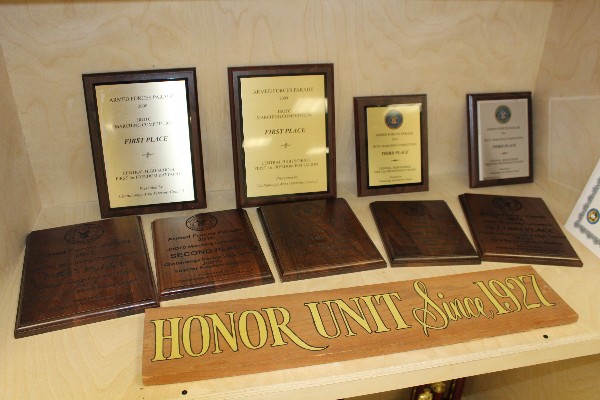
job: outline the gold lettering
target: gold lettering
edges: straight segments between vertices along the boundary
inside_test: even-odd
[[[184,323],[182,331],[182,338],[183,346],[187,354],[193,357],[198,357],[204,355],[208,351],[210,343],[210,328],[208,323],[204,317],[196,315],[187,318]],[[198,321],[200,328],[200,341],[202,345],[201,351],[198,353],[194,352],[192,345],[191,335],[192,325],[193,321]]]
[[[490,301],[494,306],[497,310],[499,316],[510,312],[504,308],[496,299],[490,292],[488,288],[485,285],[483,281],[476,281],[478,282],[474,282],[483,292]]]
[[[280,307],[270,307],[261,309],[266,312],[268,317],[274,340],[272,347],[280,346],[288,344],[283,339],[282,333],[286,334],[294,343],[305,350],[316,351],[320,351],[325,349],[329,346],[321,347],[315,347],[308,344],[298,337],[288,326],[291,319],[289,311],[287,309]],[[278,322],[276,312],[277,311],[283,318],[282,322]]]
[[[315,302],[311,303],[305,303],[304,305],[308,307],[310,311],[312,318],[318,333],[323,337],[330,339],[336,338],[340,335],[341,331],[333,310],[329,306],[328,308],[330,315],[336,330],[335,334],[331,335],[328,334],[324,325],[322,318],[318,309],[319,302]]]
[[[389,293],[377,295],[375,296],[375,300],[379,305],[382,298],[387,307],[391,313],[397,325],[396,330],[404,329],[412,327],[406,323],[399,311],[394,303],[393,298],[395,298],[401,301],[401,299],[398,293],[394,292],[395,293]]]
[[[530,275],[526,275],[518,276],[519,280],[524,283],[525,278],[530,278],[534,289],[534,291],[539,299],[541,301],[543,305],[548,306],[552,306],[556,305],[555,303],[551,303],[545,298],[540,289],[537,282],[536,278],[534,274],[528,274]]]
[[[240,335],[240,338],[245,346],[250,349],[254,349],[255,350],[263,347],[267,340],[267,327],[266,323],[262,314],[257,311],[252,310],[248,310],[241,313],[240,318],[238,323],[238,327]],[[248,329],[248,322],[247,320],[249,315],[252,315],[256,321],[257,325],[258,340],[258,344],[256,345],[253,344],[250,339]]]
[[[151,320],[155,327],[155,357],[150,361],[161,361],[182,358],[179,347],[179,324],[182,319],[181,317],[176,317],[167,319]],[[171,350],[168,357],[164,357],[164,347],[163,349],[164,340],[171,340]],[[165,335],[164,331],[165,327],[165,321],[169,321],[170,335]]]
[[[424,334],[429,337],[428,329],[434,329],[438,330],[445,329],[448,325],[448,318],[436,304],[429,298],[426,285],[422,281],[417,281],[412,284],[414,289],[420,297],[424,300],[424,304],[423,308],[417,308],[413,309],[413,315],[423,328]],[[438,325],[432,325],[427,321],[431,318],[433,322],[438,322]],[[429,311],[430,306],[435,312]]]
[[[236,352],[238,351],[238,345],[236,337],[235,324],[234,318],[235,312],[228,312],[226,313],[229,317],[229,324],[231,328],[231,331],[227,328],[219,316],[215,314],[210,314],[204,315],[212,321],[213,329],[213,333],[215,344],[215,349],[212,354],[217,354],[222,352],[219,342],[219,333],[228,344],[233,351]]]
[[[345,325],[348,332],[347,336],[355,336],[356,334],[351,328],[347,318],[347,316],[354,320],[356,322],[364,329],[369,333],[373,333],[370,327],[362,309],[358,303],[357,298],[352,299],[357,305],[359,313],[355,311],[341,299],[337,300],[325,301],[324,303],[330,308],[332,303],[337,305]]]
[[[373,298],[372,294],[367,296],[363,296],[359,297],[364,301],[373,317],[377,327],[376,333],[386,332],[391,331],[385,324],[375,306],[373,303]]]

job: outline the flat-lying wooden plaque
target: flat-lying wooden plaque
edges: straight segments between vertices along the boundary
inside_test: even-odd
[[[131,216],[30,232],[27,241],[14,337],[18,338],[142,312],[146,307],[158,307],[157,296],[142,229],[140,217]]]
[[[258,212],[282,281],[289,281],[322,276],[374,269],[387,266],[385,261],[345,200],[337,198],[331,199],[278,204],[259,207]]]
[[[544,202],[541,198],[489,195],[467,193],[459,196],[460,201],[477,248],[482,260],[489,261],[559,265],[581,267],[582,263],[558,224]]]
[[[157,276],[160,300],[165,300],[275,282],[245,210],[238,209],[198,214],[190,217],[179,217],[159,219],[152,222]]]
[[[480,258],[463,231],[446,203],[441,199],[431,201],[378,201],[370,204],[371,210],[392,266],[417,266],[436,265],[477,264],[481,262]]]
[[[144,384],[161,384],[217,378],[356,359],[463,342],[471,340],[572,323],[578,320],[577,315],[529,265],[504,269],[341,289],[145,310],[142,374]],[[540,332],[539,341],[545,340]]]

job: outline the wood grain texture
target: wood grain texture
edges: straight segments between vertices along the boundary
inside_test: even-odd
[[[274,279],[245,210],[237,209],[217,212],[197,214],[190,217],[181,217],[163,218],[153,221],[152,226],[159,296],[161,300],[166,300],[269,283],[273,283]]]
[[[553,1],[400,1],[382,0],[363,2],[301,0],[290,3],[274,0],[244,1],[217,1],[53,2],[0,4],[0,37],[19,115],[43,202],[48,205],[95,200],[96,194],[83,97],[79,78],[82,73],[137,70],[196,66],[200,117],[207,191],[233,189],[232,148],[230,138],[227,72],[229,66],[333,63],[335,68],[337,181],[354,181],[355,171],[352,98],[356,96],[390,95],[424,93],[428,95],[430,173],[466,170],[467,147],[464,94],[468,92],[532,90],[552,8]]]
[[[158,307],[158,299],[146,247],[140,217],[125,217],[35,231],[28,234],[14,335],[19,338],[143,312],[146,307]]]
[[[285,282],[301,279],[354,272],[386,267],[385,261],[360,223],[345,199],[337,198],[268,205],[260,207],[258,211],[281,280]]]
[[[543,339],[538,331],[519,333],[460,344],[294,369],[245,376],[150,387],[144,387],[141,380],[142,340],[143,316],[135,315],[16,340],[13,336],[14,318],[18,296],[20,270],[16,270],[0,305],[0,314],[10,321],[0,325],[0,378],[6,398],[93,399],[119,398],[180,399],[184,390],[197,399],[221,399],[280,400],[283,392],[288,399],[316,398],[330,400],[408,387],[443,380],[571,358],[600,352],[600,322],[595,311],[600,295],[596,288],[600,275],[596,257],[575,241],[574,246],[584,262],[584,269],[544,266],[535,269],[580,315],[577,323],[542,330],[549,338]],[[450,266],[419,268],[390,268],[240,289],[169,301],[168,305],[180,305],[324,290],[413,279],[423,279],[443,275],[507,267],[505,263],[486,262],[478,266]],[[463,175],[446,174],[432,177],[430,192],[387,196],[384,200],[393,199],[400,200],[445,199],[463,229],[468,229],[456,196],[468,189]],[[100,215],[97,203],[91,202],[44,208],[37,221],[35,229],[97,220]],[[349,203],[378,249],[384,251],[368,207],[373,198],[358,198],[354,196],[355,184],[342,184],[337,190]],[[510,187],[514,195],[543,197],[555,216],[563,221],[569,212],[536,185],[529,184]],[[231,191],[208,192],[209,211],[235,207],[235,193]],[[153,254],[150,224],[156,215],[142,216],[151,259]],[[261,226],[256,210],[248,210],[253,227]],[[258,239],[264,249],[268,246],[263,231],[257,230]],[[499,188],[484,188],[482,192],[497,193]],[[267,254],[271,269],[275,268],[271,256]],[[188,211],[172,215],[194,215]]]
[[[581,149],[581,143],[597,140],[596,124],[585,115],[575,141],[571,122],[549,126],[548,101],[565,95],[578,98],[567,106],[584,110],[578,103],[599,94],[598,33],[600,6],[596,0],[489,1],[453,0],[343,2],[337,1],[241,1],[107,2],[43,1],[21,2],[0,0],[0,45],[4,54],[0,69],[5,69],[14,96],[2,88],[0,99],[8,99],[9,109],[1,103],[0,140],[11,144],[7,159],[0,157],[2,212],[0,223],[0,246],[8,239],[8,259],[21,255],[25,236],[37,217],[36,230],[99,219],[80,73],[156,68],[196,66],[209,202],[215,210],[234,206],[233,182],[226,72],[227,66],[319,62],[333,62],[336,70],[336,136],[339,182],[352,182],[338,189],[345,198],[355,193],[352,97],[427,92],[429,109],[431,192],[392,199],[445,199],[456,216],[462,215],[456,195],[465,191],[467,146],[464,93],[534,89],[534,109],[536,184],[480,192],[543,197],[559,221],[564,221],[581,190],[566,188],[564,178],[584,184],[595,163],[593,149]],[[336,399],[463,376],[542,363],[600,352],[597,306],[598,259],[577,243],[572,243],[585,263],[582,269],[543,266],[536,269],[581,315],[574,325],[548,329],[549,339],[540,342],[537,334],[518,334],[460,345],[256,375],[248,379],[235,378],[143,388],[140,380],[142,316],[132,316],[15,341],[12,337],[21,262],[6,262],[4,247],[0,247],[1,265],[10,272],[1,281],[0,315],[10,322],[0,325],[0,385],[6,398],[104,399],[109,398],[181,399],[183,389],[196,398],[282,399],[282,390],[289,399]],[[582,368],[575,373],[559,366],[550,376],[543,367],[512,371],[508,376],[477,376],[479,397],[503,398],[504,382],[517,379],[524,397],[560,400],[574,394],[600,390],[583,377],[597,375],[598,356],[574,361]],[[499,263],[486,262],[481,266],[387,269],[210,294],[196,301],[217,301],[234,298],[325,289],[500,267]],[[365,201],[351,199],[351,205],[379,249],[384,251]],[[555,153],[559,161],[549,157],[549,130],[557,146],[567,145],[564,152]],[[36,178],[15,160],[28,152]],[[564,174],[549,182],[548,167],[565,165]],[[37,216],[36,190],[47,207]],[[151,249],[150,218],[144,218],[145,232]],[[15,191],[7,191],[5,181],[19,181]],[[259,223],[254,211],[249,216],[256,227]],[[267,244],[261,232],[257,232],[264,249]],[[463,218],[458,218],[463,230],[468,229]]]
[[[476,194],[472,193],[466,193],[459,196],[460,201],[481,259],[487,261],[514,262],[581,267],[583,264],[545,203],[541,198]]]
[[[445,345],[535,329],[573,323],[578,316],[529,266],[446,276],[422,280],[397,282],[324,291],[146,310],[145,314],[142,371],[143,382],[148,385],[211,379],[319,364]]]
[[[21,133],[21,126],[15,102],[12,93],[12,88],[7,71],[1,46],[0,48],[0,181],[0,237],[0,293],[4,293],[14,271],[13,266],[18,264],[23,251],[25,238],[32,228],[40,208],[40,203],[30,159],[24,138]]]
[[[449,208],[446,202],[440,201],[378,201],[371,203],[370,207],[386,250],[391,266],[412,266],[478,264],[482,261]]]
[[[598,113],[589,109],[597,110],[600,93],[600,54],[598,50],[600,43],[600,3],[593,0],[577,0],[573,1],[556,1],[552,12],[535,86],[533,108],[535,133],[534,152],[536,171],[536,179],[548,190],[553,192],[569,209],[573,207],[600,155],[597,146],[586,146],[581,143],[596,142],[598,135]]]

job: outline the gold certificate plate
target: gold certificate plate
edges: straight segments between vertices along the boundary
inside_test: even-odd
[[[206,207],[205,199],[200,144],[198,115],[195,91],[195,69],[107,74],[92,74],[83,76],[91,138],[102,217]]]
[[[259,205],[296,200],[335,197],[335,169],[333,121],[333,66],[329,64],[313,65],[229,68],[231,97],[232,128],[236,174],[236,195],[238,207]]]
[[[426,95],[359,97],[354,98],[357,171],[357,190],[359,196],[363,196],[428,190],[427,122],[427,106]]]

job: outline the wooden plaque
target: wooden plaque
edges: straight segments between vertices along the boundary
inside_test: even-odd
[[[334,199],[318,200],[262,206],[258,210],[261,220],[282,281],[288,281],[385,267],[386,263],[351,209],[345,199]]]
[[[480,187],[533,182],[532,97],[531,92],[510,92],[508,93],[493,93],[467,94],[467,108],[469,168],[469,187]]]
[[[293,201],[336,198],[334,73],[333,64],[303,64],[291,65],[232,67],[228,69],[234,169],[235,175],[236,203],[238,208]]]
[[[349,360],[459,343],[484,338],[572,323],[578,320],[577,313],[529,266],[525,266],[423,279],[323,291],[146,310],[142,362],[142,381],[149,385],[218,378]],[[538,347],[552,332],[541,330],[538,336],[523,336]]]
[[[190,217],[177,217],[154,220],[152,224],[157,276],[160,300],[166,300],[275,282],[245,210],[239,209],[197,214]]]
[[[414,266],[437,265],[470,264],[479,264],[481,260],[458,223],[447,204],[441,200],[435,201],[380,201],[371,203],[370,207],[392,266]]]
[[[131,216],[30,232],[27,241],[14,336],[19,338],[142,312],[145,308],[158,306],[156,291],[148,258],[140,218]]]
[[[472,194],[468,193],[458,196],[466,217],[478,251],[483,261],[491,261],[572,266],[580,267],[582,263],[544,202],[541,198]]]
[[[205,208],[206,202],[196,85],[196,68],[83,74],[83,80],[92,152],[101,214],[103,218],[119,216]]]
[[[357,192],[358,196],[364,196],[423,191],[427,191],[429,187],[428,162],[427,115],[427,98],[425,94],[412,95],[359,97],[354,97],[355,142],[356,146]]]

